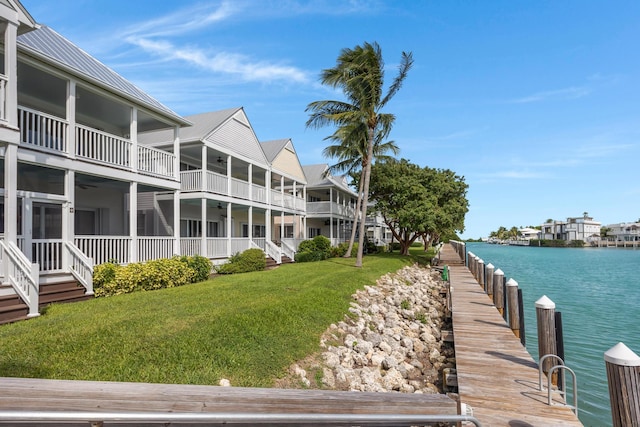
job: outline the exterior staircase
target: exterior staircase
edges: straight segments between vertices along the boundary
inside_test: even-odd
[[[282,264],[284,264],[293,263],[294,261],[290,258],[284,255],[282,255],[281,260],[281,264],[279,264],[272,258],[267,256],[266,260],[267,262],[266,268],[267,270],[275,268]]]
[[[54,276],[39,285],[39,306],[42,308],[52,303],[65,302],[74,302],[92,299],[94,295],[85,295],[85,288],[67,275],[63,275],[58,277]],[[27,305],[14,293],[8,293],[5,286],[0,286],[5,292],[0,292],[0,324],[9,323],[27,319],[28,309]]]

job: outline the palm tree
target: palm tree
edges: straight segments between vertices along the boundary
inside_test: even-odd
[[[306,126],[318,128],[326,125],[347,126],[365,125],[367,132],[367,150],[362,159],[364,181],[363,186],[362,217],[359,228],[359,242],[356,266],[361,268],[365,230],[365,221],[367,210],[371,161],[373,157],[375,136],[379,133],[387,138],[396,116],[381,111],[400,88],[413,62],[412,54],[403,52],[397,76],[383,98],[384,66],[381,50],[378,44],[365,42],[362,46],[357,46],[353,49],[344,48],[341,52],[334,68],[322,70],[321,79],[323,84],[342,89],[347,101],[326,100],[313,102],[308,105],[306,110],[311,112]]]
[[[359,175],[356,208],[354,212],[354,218],[348,248],[344,256],[346,258],[350,257],[355,238],[356,230],[356,224],[358,224],[358,216],[361,206],[364,181],[363,174],[366,167],[363,163],[367,147],[367,129],[361,122],[356,124],[348,124],[338,128],[334,134],[324,139],[337,142],[336,144],[327,146],[323,151],[323,156],[331,158],[336,158],[338,162],[328,168],[325,174],[345,173],[354,176]],[[385,161],[392,158],[385,153],[390,152],[394,155],[399,154],[399,148],[394,141],[389,141],[383,142],[384,135],[380,133],[375,136],[373,155],[374,160],[378,160]]]

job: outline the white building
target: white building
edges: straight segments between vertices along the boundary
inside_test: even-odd
[[[581,217],[570,217],[565,221],[558,221],[552,220],[541,225],[541,229],[540,238],[547,240],[564,240],[568,242],[579,240],[586,242],[590,242],[599,239],[600,235],[601,223],[594,220],[586,214]]]
[[[631,223],[626,223],[610,224],[605,227],[608,229],[606,234],[607,238],[616,241],[626,241],[631,242],[640,241],[640,222],[635,222]]]

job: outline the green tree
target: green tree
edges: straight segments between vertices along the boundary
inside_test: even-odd
[[[312,102],[306,107],[310,114],[306,126],[318,128],[328,125],[340,126],[363,124],[367,130],[367,149],[362,161],[364,170],[363,181],[362,220],[359,225],[359,242],[356,263],[356,267],[361,267],[364,244],[365,228],[371,167],[374,149],[374,139],[377,134],[384,135],[383,140],[387,137],[395,120],[395,116],[388,113],[382,113],[382,110],[401,87],[413,62],[412,54],[403,52],[397,76],[383,97],[384,75],[384,63],[381,50],[378,44],[365,42],[362,46],[357,46],[352,49],[344,48],[337,59],[335,67],[323,70],[321,77],[322,83],[331,87],[342,89],[347,101],[328,100]]]
[[[400,244],[402,254],[408,255],[411,244],[424,235],[439,236],[464,229],[464,215],[468,209],[466,194],[467,186],[462,179],[449,170],[439,170],[426,167],[422,168],[403,159],[376,163],[372,168],[370,187],[371,197],[375,202],[375,210],[380,212],[385,222],[392,232],[393,236]]]
[[[351,257],[363,196],[363,190],[364,180],[362,175],[366,168],[363,164],[366,157],[367,143],[368,143],[366,126],[361,123],[343,125],[337,129],[334,134],[324,139],[336,142],[322,150],[325,157],[334,158],[339,161],[327,169],[326,174],[346,173],[351,176],[359,176],[356,180],[358,189],[356,207],[354,211],[354,218],[348,248],[344,256],[346,258]],[[396,155],[400,152],[394,141],[384,141],[384,134],[378,133],[374,140],[373,159],[383,161],[392,158],[385,153]]]

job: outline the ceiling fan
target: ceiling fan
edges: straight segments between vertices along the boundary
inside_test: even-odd
[[[218,156],[217,161],[217,163],[222,164],[226,163],[226,160],[224,159],[220,156]]]

